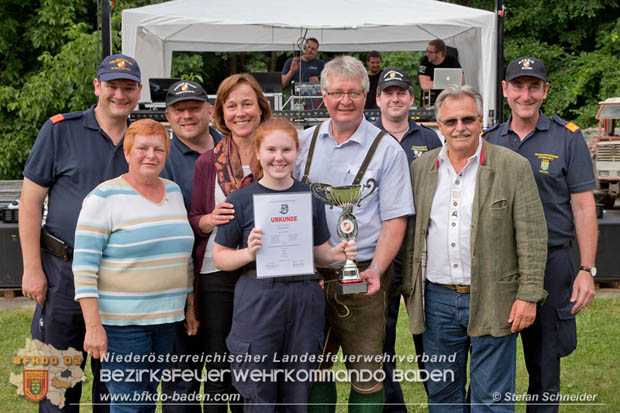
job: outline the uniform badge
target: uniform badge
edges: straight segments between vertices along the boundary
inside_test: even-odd
[[[542,159],[540,168],[544,171],[548,171],[549,167],[549,160],[547,159]]]
[[[23,388],[24,394],[29,400],[37,402],[45,398],[48,392],[48,383],[49,379],[48,374],[48,370],[23,370]]]
[[[288,204],[281,204],[280,212],[281,214],[286,215],[288,213],[289,209],[289,208]]]

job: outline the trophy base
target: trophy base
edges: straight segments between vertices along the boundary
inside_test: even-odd
[[[368,290],[368,283],[364,281],[358,281],[360,282],[344,283],[338,283],[338,294],[340,295],[361,294],[365,294]]]

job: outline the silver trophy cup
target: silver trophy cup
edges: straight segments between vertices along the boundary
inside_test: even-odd
[[[358,224],[353,212],[353,206],[361,206],[361,201],[370,195],[375,190],[377,185],[375,180],[371,178],[363,185],[332,186],[332,185],[320,183],[311,183],[311,194],[332,208],[335,206],[343,209],[339,217],[337,225],[337,233],[340,240],[345,241],[355,240],[358,233]],[[358,267],[355,262],[347,257],[344,265],[341,270],[338,281],[338,292],[342,295],[362,293],[367,293],[367,282],[361,280]],[[364,194],[366,188],[370,189]]]

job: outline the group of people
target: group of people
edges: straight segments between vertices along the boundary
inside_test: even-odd
[[[307,82],[316,83],[320,82],[320,75],[326,62],[316,57],[320,45],[316,38],[308,38],[304,44],[302,55],[288,58],[283,67],[281,76],[283,88],[287,86],[292,82]],[[435,39],[429,42],[425,54],[420,60],[418,72],[418,78],[420,86],[423,90],[429,90],[434,88],[434,72],[436,68],[461,68],[456,49],[448,46],[440,39]],[[374,50],[367,53],[366,59],[367,71],[370,84],[365,103],[365,109],[379,109],[376,100],[376,92],[378,83],[382,70],[382,56],[378,51]],[[465,77],[463,73],[461,84],[465,84]]]
[[[373,96],[382,116],[372,125],[363,115],[370,88],[369,72],[361,61],[348,55],[334,58],[316,73],[330,119],[299,134],[288,120],[271,117],[271,109],[256,80],[247,74],[231,75],[220,84],[213,108],[199,83],[182,80],[169,87],[165,111],[173,137],[155,120],[128,121],[142,90],[138,63],[129,56],[113,55],[103,60],[93,84],[99,101],[87,111],[54,116],[43,125],[25,167],[19,222],[24,262],[23,293],[37,302],[31,336],[62,350],[72,346],[91,356],[94,411],[155,411],[154,399],[121,401],[107,396],[155,394],[163,369],[198,371],[192,379],[162,380],[161,394],[200,394],[202,369],[206,368],[203,404],[162,402],[163,412],[290,411],[334,412],[337,401],[336,384],[330,370],[340,350],[350,377],[349,412],[407,412],[399,382],[392,379],[395,326],[402,295],[405,300],[416,353],[428,355],[420,370],[444,373],[444,379],[424,382],[430,411],[514,411],[516,336],[521,332],[532,397],[528,411],[558,411],[557,403],[541,395],[559,393],[560,358],[576,348],[575,315],[593,299],[597,224],[593,198],[594,178],[587,147],[578,127],[555,116],[549,119],[540,110],[549,88],[543,62],[526,56],[509,63],[502,89],[513,113],[508,121],[483,132],[482,96],[468,85],[444,89],[435,102],[437,125],[446,142],[408,116],[414,97],[409,74],[394,66],[379,72]],[[312,200],[314,274],[259,279],[254,262],[267,234],[254,223],[253,195],[309,191],[310,182],[342,186],[375,179],[378,188],[353,210],[360,227],[356,241],[341,241],[336,230],[340,211]],[[367,294],[338,295],[338,272],[345,258],[355,258],[368,290]],[[161,372],[139,381],[121,380],[101,382],[101,368],[127,372],[139,369]],[[317,371],[312,380],[290,380],[268,374],[258,379],[241,372]],[[79,411],[80,384],[66,391],[66,411]],[[578,274],[572,269],[570,244],[577,237],[582,261]],[[283,73],[283,84],[311,59],[301,59]],[[150,354],[186,356],[168,364]],[[42,230],[40,213],[47,195],[49,212]],[[314,58],[319,44],[308,39],[306,53]],[[47,400],[41,401],[39,411],[61,411]],[[124,355],[143,356],[128,361]]]

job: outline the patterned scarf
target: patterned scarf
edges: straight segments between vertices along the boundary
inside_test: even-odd
[[[215,163],[215,167],[218,181],[222,190],[227,197],[233,192],[238,190],[253,183],[258,172],[258,162],[255,156],[252,156],[250,160],[250,167],[251,173],[244,177],[241,161],[238,148],[234,142],[231,135],[227,135],[218,143],[214,149]]]

